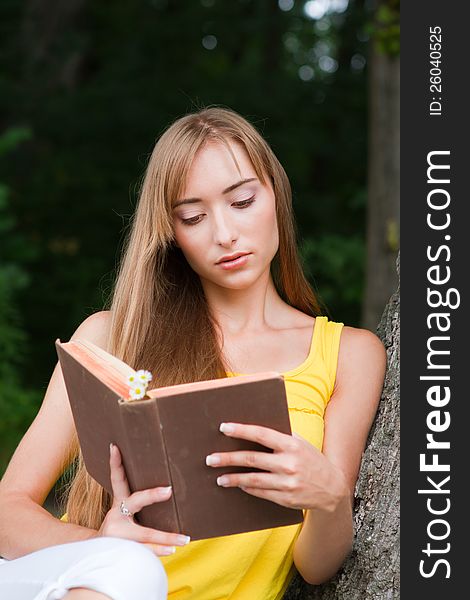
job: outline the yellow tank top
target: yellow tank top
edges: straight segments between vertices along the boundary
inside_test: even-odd
[[[296,570],[293,565],[293,547],[303,524],[289,526],[191,542],[186,547],[178,547],[172,556],[160,557],[168,577],[168,600],[252,600],[256,598],[262,600],[280,600]],[[285,384],[292,431],[297,433],[321,450],[323,442],[324,426],[324,413],[334,387],[340,338],[343,323],[330,322],[327,317],[316,317],[308,356],[303,363],[291,370],[283,373]],[[241,373],[227,373],[228,376],[237,376]]]

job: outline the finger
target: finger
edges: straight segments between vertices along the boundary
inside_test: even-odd
[[[285,459],[283,459],[281,454],[274,454],[269,452],[247,451],[236,451],[230,452],[215,453],[211,454],[206,457],[206,465],[213,467],[241,466],[260,469],[273,472],[288,472]]]
[[[158,487],[145,490],[137,491],[133,493],[125,499],[125,506],[133,513],[137,513],[144,507],[157,502],[162,502],[170,498],[172,492],[171,485],[166,487]]]
[[[285,434],[273,429],[256,425],[236,423],[221,423],[219,428],[221,432],[228,436],[253,441],[272,449],[275,451],[279,451],[293,449],[293,439],[291,435]]]
[[[254,473],[237,473],[225,474],[216,478],[216,483],[221,487],[244,487],[288,491],[292,490],[294,483],[293,479],[280,474],[256,472]]]
[[[257,497],[271,501],[283,506],[290,508],[300,508],[302,507],[293,505],[290,495],[278,490],[272,490],[255,488],[245,487],[240,489],[244,490],[243,491]]]
[[[134,539],[140,542],[153,544],[161,546],[179,546],[179,547],[187,545],[190,541],[190,536],[182,534],[167,532],[142,526],[136,523],[133,523],[134,535]]]
[[[119,449],[115,444],[110,444],[110,476],[114,499],[118,502],[126,498],[130,495],[130,489],[128,483],[127,478]]]
[[[173,546],[166,546],[149,543],[144,543],[144,545],[148,547],[156,556],[167,556],[175,553],[177,547]]]

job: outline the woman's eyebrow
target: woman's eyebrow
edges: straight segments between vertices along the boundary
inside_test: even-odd
[[[257,181],[257,178],[246,178],[248,179],[243,179],[231,185],[222,191],[222,194],[226,194],[232,191],[242,185],[249,182]],[[189,198],[185,199],[179,200],[174,203],[172,208],[174,209],[181,205],[186,204],[190,204],[199,202],[203,201],[199,198]]]

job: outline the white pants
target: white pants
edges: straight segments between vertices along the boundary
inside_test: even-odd
[[[87,540],[48,547],[13,560],[0,560],[0,600],[57,600],[63,598],[71,588],[82,587],[97,591],[107,595],[113,600],[163,600],[167,598],[167,578],[162,564],[158,557],[142,544],[121,538],[99,537]]]

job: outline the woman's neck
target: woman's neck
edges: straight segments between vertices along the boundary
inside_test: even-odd
[[[215,286],[209,282],[202,280],[203,288],[211,311],[222,330],[230,336],[236,336],[263,330],[267,327],[278,324],[285,306],[276,289],[269,271],[247,289],[232,289]]]

